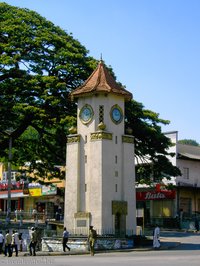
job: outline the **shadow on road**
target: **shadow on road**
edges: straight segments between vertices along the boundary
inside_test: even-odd
[[[175,248],[177,250],[200,250],[200,244],[188,243],[182,243]]]

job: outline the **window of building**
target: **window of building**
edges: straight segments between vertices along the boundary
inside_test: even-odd
[[[115,144],[119,143],[118,142],[118,139],[116,135],[115,137]]]
[[[85,143],[87,143],[87,135],[85,135]]]
[[[184,167],[183,170],[183,178],[185,179],[189,179],[189,168]]]
[[[115,192],[117,192],[118,188],[117,184],[115,184]]]
[[[118,177],[118,171],[115,171],[115,177]]]
[[[87,163],[87,155],[85,155],[85,163]]]
[[[118,161],[118,157],[116,156],[115,156],[115,161],[116,165]]]
[[[101,105],[99,107],[99,123],[102,123],[100,122],[104,123],[104,107],[105,106]]]
[[[185,216],[190,216],[192,211],[192,200],[193,199],[189,198],[180,197],[180,202],[179,206],[180,208],[183,212]]]

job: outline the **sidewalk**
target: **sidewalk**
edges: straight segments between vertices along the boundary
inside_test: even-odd
[[[84,255],[88,254],[89,256],[90,252],[88,251],[71,250],[71,251],[62,252],[56,251],[58,252],[39,251],[36,252],[36,256],[55,256],[72,255]],[[150,251],[154,251],[153,247],[149,246],[145,247],[138,247],[130,249],[126,249],[110,250],[102,250],[96,251],[97,255],[99,253],[104,253],[123,252],[133,252]],[[162,240],[161,241],[161,246],[159,250],[167,250],[175,248],[180,245],[180,242],[172,242],[174,241],[169,242],[164,239]],[[19,256],[30,256],[29,253],[30,252],[19,252]],[[14,254],[13,258],[15,256]]]

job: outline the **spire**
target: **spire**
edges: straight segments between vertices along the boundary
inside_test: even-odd
[[[83,97],[89,94],[90,95],[99,93],[103,93],[108,94],[110,93],[122,96],[124,96],[125,99],[129,100],[132,98],[132,94],[126,90],[116,82],[105,66],[102,59],[102,55],[101,54],[101,59],[97,67],[89,77],[83,84],[83,85],[74,90],[71,94],[72,97]]]

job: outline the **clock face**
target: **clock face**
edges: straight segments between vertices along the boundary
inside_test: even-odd
[[[87,105],[83,106],[80,112],[80,116],[79,116],[82,122],[85,124],[90,122],[93,116],[93,110],[91,106],[90,105]]]
[[[122,121],[123,116],[121,108],[118,106],[113,106],[111,109],[111,117],[114,123],[118,124],[119,123]]]

